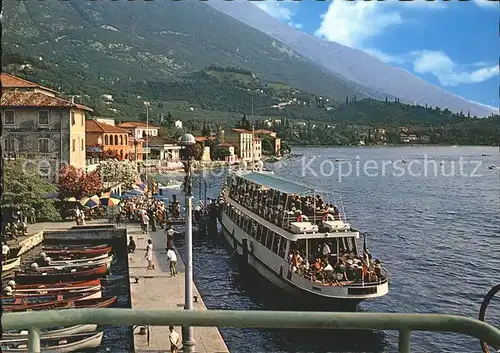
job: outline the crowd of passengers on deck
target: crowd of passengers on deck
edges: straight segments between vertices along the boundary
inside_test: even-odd
[[[320,195],[312,195],[302,196],[282,193],[273,189],[267,190],[262,190],[261,186],[250,182],[243,181],[238,185],[233,186],[230,190],[229,197],[238,203],[261,217],[278,226],[282,226],[285,219],[291,221],[307,221],[320,227],[320,233],[323,226],[322,221],[327,220],[329,214],[331,220],[341,220],[338,206],[325,202]],[[287,223],[284,227],[287,228]]]
[[[336,286],[354,282],[354,283],[365,282],[376,282],[384,279],[382,272],[380,259],[373,260],[371,254],[367,251],[367,259],[363,259],[354,252],[350,252],[345,250],[340,250],[340,256],[331,252],[331,244],[323,241],[323,245],[315,251],[311,252],[310,258],[306,258],[305,251],[296,249],[291,249],[288,258],[290,269],[296,273],[312,280],[320,282],[327,285]]]

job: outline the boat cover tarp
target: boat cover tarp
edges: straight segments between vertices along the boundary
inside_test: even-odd
[[[282,193],[289,194],[306,195],[311,195],[316,191],[312,188],[301,184],[295,183],[272,174],[265,174],[257,172],[251,172],[245,174],[237,175],[240,177],[251,182],[253,182],[278,191]]]

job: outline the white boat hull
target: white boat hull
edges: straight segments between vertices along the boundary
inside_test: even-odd
[[[39,337],[44,338],[61,337],[81,333],[87,333],[96,331],[98,325],[92,324],[85,325],[79,325],[58,329],[47,331],[42,331]],[[11,333],[7,332],[2,334],[2,339],[24,339],[28,337],[28,331],[21,331],[17,333]]]
[[[244,256],[244,261],[254,268],[259,274],[276,286],[295,295],[310,297],[330,304],[333,306],[338,306],[350,309],[354,307],[363,300],[380,297],[388,293],[388,282],[382,283],[376,286],[364,287],[356,286],[356,289],[351,289],[355,286],[325,286],[311,281],[290,271],[288,262],[251,237],[234,223],[225,213],[222,213],[222,219],[223,235],[230,245],[238,254]],[[355,295],[349,293],[354,290],[373,291],[376,293],[369,294]],[[248,245],[248,252],[242,248],[245,241]]]
[[[5,273],[15,268],[20,266],[21,261],[21,257],[16,257],[18,258],[6,260],[8,261],[3,265],[2,266],[2,273]]]
[[[79,341],[74,342],[66,344],[62,344],[57,346],[42,347],[41,353],[47,352],[48,353],[63,353],[78,352],[98,347],[101,343],[103,338],[103,332],[99,332],[94,335]],[[3,349],[3,351],[24,353],[28,353],[29,351],[26,344],[21,348],[15,348]]]

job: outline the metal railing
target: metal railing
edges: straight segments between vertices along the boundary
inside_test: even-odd
[[[435,314],[375,313],[343,313],[307,312],[207,310],[203,311],[162,310],[113,309],[79,309],[55,310],[39,312],[5,313],[2,317],[3,330],[13,330],[28,329],[28,352],[40,353],[40,329],[59,326],[68,326],[86,324],[93,324],[117,326],[132,326],[141,325],[156,326],[183,325],[216,327],[255,328],[294,328],[317,329],[368,329],[395,330],[399,331],[399,351],[403,353],[410,353],[410,345],[411,331],[427,331],[459,333],[474,337],[489,344],[494,347],[500,348],[500,330],[486,323],[462,316]]]

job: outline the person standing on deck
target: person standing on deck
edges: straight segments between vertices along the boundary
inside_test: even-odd
[[[174,353],[178,353],[180,344],[181,344],[181,339],[179,334],[175,331],[173,326],[170,326],[169,329],[170,331],[169,338],[171,346],[171,352]]]
[[[4,242],[2,244],[2,257],[1,261],[2,265],[6,262],[9,256],[10,250],[9,246]]]
[[[177,275],[176,267],[177,257],[175,251],[171,248],[169,248],[167,252],[167,260],[171,261],[170,262],[170,269],[171,277],[173,277]]]
[[[150,239],[148,239],[148,244],[146,248],[146,252],[145,257],[147,259],[148,263],[148,269],[154,269],[155,267],[152,261],[153,261],[153,249],[152,240]]]

